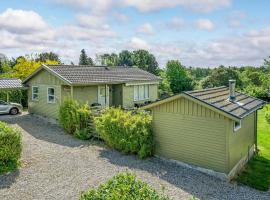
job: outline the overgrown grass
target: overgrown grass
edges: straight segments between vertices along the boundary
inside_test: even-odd
[[[262,110],[258,111],[258,140],[259,154],[256,156],[250,161],[245,169],[238,178],[238,182],[239,182],[254,188],[265,191],[269,190],[270,186],[270,124],[267,123],[265,116],[267,109],[270,110],[270,104],[268,104],[268,108],[266,107]]]

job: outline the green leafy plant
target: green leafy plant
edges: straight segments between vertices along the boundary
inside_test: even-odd
[[[5,123],[4,122],[0,122],[0,174],[16,169],[19,160],[21,156],[22,148],[21,133],[17,130],[10,127]]]
[[[265,117],[267,122],[270,124],[270,111],[268,111],[267,113],[266,111]]]
[[[104,111],[100,116],[95,118],[95,123],[97,131],[101,138],[111,147],[121,151],[124,153],[130,153],[137,154],[139,158],[144,158],[148,156],[152,155],[153,149],[153,137],[152,133],[151,126],[152,117],[147,113],[143,111],[124,111],[119,108],[109,108]]]
[[[98,189],[92,189],[86,192],[83,192],[80,197],[80,200],[94,200],[92,199],[106,200],[110,199],[111,200],[146,200],[144,199],[151,200],[169,200],[169,198],[162,193],[162,194],[157,193],[157,191],[153,189],[148,185],[140,180],[136,180],[136,176],[130,173],[126,172],[127,173],[121,173],[115,176],[107,182],[106,183],[99,186]]]
[[[74,134],[77,138],[85,140],[90,138],[94,133],[93,129],[93,125],[92,120],[93,122],[93,117],[89,107],[88,104],[85,104],[81,105],[77,102],[71,99],[66,99],[60,107],[59,114],[59,120],[60,124],[64,129],[66,131],[71,134]]]

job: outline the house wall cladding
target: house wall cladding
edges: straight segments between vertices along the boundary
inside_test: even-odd
[[[33,113],[44,116],[52,118],[57,118],[58,116],[59,105],[61,102],[61,84],[65,84],[61,80],[56,77],[48,72],[44,70],[40,71],[38,76],[33,77],[27,84],[31,87],[28,91],[29,98],[28,101],[28,107],[29,113]],[[47,93],[48,87],[51,87],[55,89],[55,103],[49,103],[48,105],[47,98]],[[38,86],[39,88],[39,100],[35,101],[32,100],[32,86]]]
[[[187,163],[221,172],[228,172],[226,146],[226,130],[227,119],[220,115],[202,106],[184,98],[181,98],[152,108],[154,137],[156,142],[156,154],[172,159],[181,161]]]

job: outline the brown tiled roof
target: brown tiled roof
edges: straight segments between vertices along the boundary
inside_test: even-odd
[[[265,103],[265,102],[259,99],[247,95],[239,92],[236,92],[236,98],[233,102],[228,100],[229,96],[229,88],[224,86],[222,87],[214,88],[202,90],[183,92],[187,95],[198,100],[216,108],[231,115],[240,119],[244,118],[244,117],[262,107]]]
[[[22,81],[20,79],[14,78],[0,78],[0,90],[3,89],[18,89],[23,88]]]
[[[72,84],[81,84],[116,83],[124,83],[138,81],[159,81],[160,78],[150,73],[135,67],[106,67],[102,66],[100,67],[86,66],[64,65],[47,65],[48,68]]]

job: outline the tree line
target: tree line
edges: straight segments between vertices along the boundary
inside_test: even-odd
[[[197,89],[201,89],[222,86],[228,86],[228,79],[235,79],[237,83],[237,90],[265,100],[269,100],[270,74],[270,57],[266,58],[262,66],[258,67],[251,66],[237,67],[226,67],[222,65],[213,68],[191,67],[186,67],[178,60],[169,60],[166,64],[166,66],[159,67],[157,60],[153,54],[146,50],[140,50],[132,51],[124,50],[119,53],[103,54],[97,55],[95,60],[88,56],[85,50],[83,48],[78,59],[80,65],[88,65],[92,66],[101,65],[112,67],[116,67],[120,66],[131,67],[135,66],[149,72],[161,77],[162,80],[159,86],[159,91],[161,98],[162,98],[185,91]],[[27,56],[21,56],[17,58],[8,59],[3,56],[0,57],[0,77],[16,77],[22,79],[26,77],[42,64],[61,64],[62,62],[58,55],[52,52],[44,52],[44,53]]]

